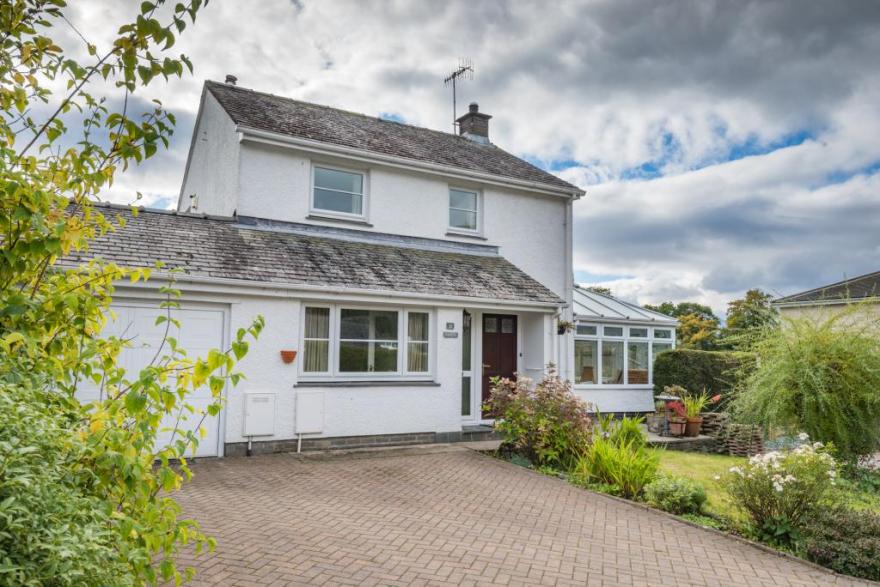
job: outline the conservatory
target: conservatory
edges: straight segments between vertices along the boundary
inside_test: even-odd
[[[574,289],[574,391],[601,412],[645,412],[653,410],[653,360],[656,355],[675,346],[675,330],[678,322],[673,318],[603,294],[578,287]]]

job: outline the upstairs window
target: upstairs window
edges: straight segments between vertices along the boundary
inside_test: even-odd
[[[478,218],[479,204],[479,194],[475,192],[451,188],[449,192],[449,228],[457,231],[478,232],[479,228]]]
[[[365,201],[364,174],[352,171],[314,166],[312,209],[317,212],[364,218]]]

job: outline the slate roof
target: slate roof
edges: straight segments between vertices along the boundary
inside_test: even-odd
[[[780,298],[774,301],[774,304],[805,303],[841,300],[856,300],[870,298],[880,298],[880,271],[871,273],[832,284]]]
[[[287,230],[271,230],[229,219],[210,218],[172,212],[144,209],[135,217],[128,207],[114,206],[105,212],[110,218],[119,213],[126,221],[126,227],[94,239],[88,251],[72,254],[61,261],[68,264],[96,257],[130,267],[151,267],[161,260],[168,269],[181,268],[189,275],[271,283],[465,297],[506,301],[563,304],[561,299],[501,256],[489,253],[474,254],[363,242],[296,232],[292,223]]]
[[[601,321],[605,320],[616,321],[623,321],[646,324],[656,324],[674,327],[679,323],[676,319],[661,313],[648,310],[637,305],[583,288],[575,286],[573,297],[573,304],[575,319],[581,319],[587,321]]]
[[[583,193],[579,188],[489,143],[484,144],[449,133],[404,124],[324,106],[259,92],[229,84],[207,81],[206,87],[230,116],[236,124],[244,127],[429,163],[453,167],[502,177],[539,183],[570,192]]]

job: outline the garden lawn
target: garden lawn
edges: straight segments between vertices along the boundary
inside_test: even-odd
[[[706,512],[712,515],[725,517],[737,521],[745,521],[743,514],[736,509],[719,481],[715,480],[715,476],[724,474],[732,467],[746,463],[746,458],[723,455],[684,452],[671,450],[655,449],[660,455],[660,471],[667,474],[689,478],[703,485],[707,494]],[[843,503],[857,510],[867,510],[880,513],[880,494],[867,488],[860,487],[855,483],[841,480],[837,488],[838,494],[834,497],[834,502]]]
[[[660,472],[668,474],[687,478],[699,483],[705,488],[708,498],[705,508],[707,513],[716,516],[721,516],[729,519],[742,520],[742,514],[736,509],[719,481],[715,480],[715,476],[723,475],[732,467],[746,463],[746,458],[723,455],[696,453],[660,449],[656,449],[660,456]]]

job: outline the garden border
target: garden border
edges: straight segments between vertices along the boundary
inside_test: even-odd
[[[646,504],[595,491],[576,485],[561,477],[548,475],[539,472],[534,469],[517,465],[506,460],[475,449],[471,449],[485,457],[511,466],[523,469],[540,476],[558,481],[579,490],[589,492],[607,499],[613,500],[659,514],[665,517],[705,531],[736,540],[742,543],[789,560],[807,565],[815,569],[846,580],[857,581],[862,581],[869,585],[876,585],[880,586],[880,582],[840,573],[811,561],[798,557],[794,555],[748,539],[742,536],[702,525],[650,506]]]

